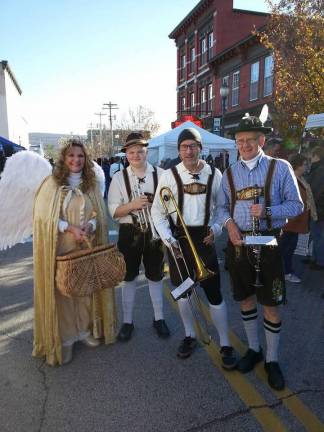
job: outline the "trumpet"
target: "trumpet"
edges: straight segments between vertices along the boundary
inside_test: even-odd
[[[170,187],[162,187],[160,191],[160,198],[166,214],[168,216],[175,212],[169,212],[167,202],[171,201],[179,220],[185,234],[185,237],[189,244],[190,250],[193,256],[195,265],[195,282],[191,280],[189,269],[181,246],[178,242],[180,258],[183,262],[187,273],[187,277],[184,276],[177,261],[178,259],[171,245],[170,251],[174,261],[181,280],[182,284],[171,292],[172,295],[175,301],[184,296],[188,299],[190,307],[196,322],[197,327],[202,339],[203,343],[209,344],[211,340],[211,337],[208,331],[208,324],[203,312],[201,301],[196,288],[198,282],[214,276],[215,273],[207,268],[199,256],[196,249],[175,199]],[[192,292],[194,301],[192,301],[191,294]],[[202,326],[200,323],[201,320]]]
[[[146,232],[151,231],[151,240],[154,241],[158,240],[160,238],[156,230],[151,216],[150,209],[147,207],[137,211],[136,214],[139,224],[141,232]],[[135,199],[141,196],[145,195],[140,186],[134,175],[133,177],[132,199]]]

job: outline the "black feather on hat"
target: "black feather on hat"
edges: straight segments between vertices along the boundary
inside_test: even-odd
[[[272,131],[272,127],[265,127],[259,117],[255,116],[250,116],[249,114],[245,114],[245,115],[241,120],[238,127],[235,132],[235,133],[244,132],[260,132],[265,133],[263,134],[269,133]]]
[[[121,150],[121,152],[126,152],[126,149],[134,145],[141,145],[145,147],[149,146],[148,145],[148,142],[144,137],[142,133],[138,132],[132,132],[127,136],[124,147]]]

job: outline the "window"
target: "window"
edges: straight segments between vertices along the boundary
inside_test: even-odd
[[[185,112],[186,110],[186,98],[185,96],[181,96],[180,99],[180,108],[181,112]]]
[[[264,65],[264,96],[267,96],[272,94],[273,88],[273,56],[271,55],[266,57],[265,56]]]
[[[233,107],[238,105],[239,103],[239,89],[240,77],[240,73],[241,72],[237,71],[233,73],[232,82],[232,105]]]
[[[208,60],[212,58],[213,54],[213,44],[214,46],[213,32],[212,32],[208,34]]]
[[[200,40],[200,64],[201,66],[205,64],[206,64],[207,60],[207,49],[206,38],[204,38]]]
[[[184,80],[185,76],[186,58],[186,56],[185,55],[181,55],[180,62],[180,79],[183,80]]]
[[[191,110],[194,110],[195,104],[195,94],[196,93],[192,92],[190,94],[190,106]]]
[[[189,72],[192,73],[194,72],[195,54],[195,47],[191,47],[193,48],[190,48],[190,59],[189,68]]]
[[[206,91],[205,87],[204,87],[200,89],[200,101],[201,105],[200,108],[201,114],[205,114],[206,112]]]
[[[259,76],[259,61],[256,62],[252,64],[251,65],[250,85],[250,101],[252,101],[258,99]]]
[[[211,82],[208,86],[208,111],[212,111],[213,109],[213,87]]]
[[[226,111],[228,108],[228,106],[229,96],[227,96],[223,102],[222,97],[221,99],[221,109]],[[222,80],[222,85],[224,85],[228,87],[229,89],[229,76],[227,75],[228,76],[224,76]],[[224,102],[224,107],[223,105]]]

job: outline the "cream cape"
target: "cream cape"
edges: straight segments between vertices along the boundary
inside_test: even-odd
[[[58,186],[51,175],[44,180],[36,194],[34,203],[33,238],[34,274],[34,335],[33,356],[40,357],[45,357],[47,363],[51,365],[62,364],[62,350],[55,297],[55,267],[58,232],[58,223],[61,207],[64,197],[62,188]],[[94,294],[92,311],[93,333],[95,337],[104,337],[105,343],[109,344],[115,342],[116,324],[116,309],[114,288]],[[108,243],[108,230],[106,209],[98,188],[88,193],[96,212],[96,244],[99,245]]]

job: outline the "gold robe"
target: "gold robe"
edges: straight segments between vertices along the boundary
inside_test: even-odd
[[[34,265],[34,333],[33,356],[40,357],[45,357],[47,363],[51,365],[62,364],[62,343],[59,328],[55,288],[55,272],[56,256],[58,252],[58,223],[61,212],[61,207],[65,196],[64,187],[59,187],[51,175],[44,180],[36,194],[34,205],[33,245]],[[106,344],[113,343],[115,339],[116,329],[116,309],[114,289],[108,289],[95,294],[92,299],[91,318],[93,325],[93,333],[96,338],[103,337]],[[98,188],[87,193],[92,203],[96,216],[95,244],[99,245],[108,243],[108,232],[106,208]]]

